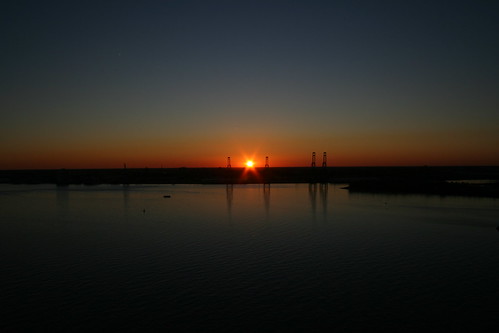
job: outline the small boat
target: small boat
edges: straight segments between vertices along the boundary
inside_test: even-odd
[[[171,198],[171,195],[165,195],[162,197],[167,198]]]

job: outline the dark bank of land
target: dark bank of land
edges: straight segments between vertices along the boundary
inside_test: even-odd
[[[353,192],[421,193],[429,194],[482,196],[499,197],[499,167],[492,166],[472,167],[424,167],[281,167],[248,169],[244,168],[153,168],[131,169],[70,169],[48,170],[0,170],[0,183],[21,184],[55,184],[59,186],[74,184],[94,185],[101,184],[243,184],[266,183],[329,183],[348,184],[347,188]]]

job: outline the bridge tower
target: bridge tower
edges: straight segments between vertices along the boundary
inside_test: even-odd
[[[323,158],[322,167],[327,167],[327,155],[325,151],[323,154]]]
[[[265,161],[265,168],[269,168],[269,158],[270,157],[266,156]]]
[[[316,165],[316,153],[314,152],[312,152],[312,158],[311,167],[315,167]]]
[[[227,168],[231,168],[231,162],[230,157],[227,157]]]

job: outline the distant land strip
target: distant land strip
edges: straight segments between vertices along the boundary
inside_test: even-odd
[[[429,194],[499,197],[499,166],[462,166],[440,167],[423,166],[419,167],[282,167],[260,168],[148,168],[96,169],[19,170],[0,170],[0,183],[13,184],[54,184],[58,186],[78,185],[123,184],[235,184],[292,183],[329,183],[344,184],[352,192],[424,193]]]

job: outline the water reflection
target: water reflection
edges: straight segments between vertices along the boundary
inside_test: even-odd
[[[69,207],[69,191],[68,187],[64,187],[60,186],[56,188],[56,199],[59,210],[62,210],[67,211]]]
[[[129,210],[130,194],[130,188],[128,184],[123,184],[122,188],[123,198],[124,211],[125,215],[128,215]]]
[[[56,188],[56,192],[57,212],[58,217],[60,221],[64,223],[67,222],[69,214],[69,199],[70,201],[69,193],[69,189],[70,188],[61,186]]]
[[[320,186],[320,195],[322,206],[322,213],[324,221],[328,218],[327,217],[328,211],[327,212],[328,206],[328,196],[329,184],[327,183],[321,183]]]
[[[229,220],[230,221],[232,217],[232,213],[233,195],[233,184],[226,184],[226,193],[227,209]]]
[[[329,183],[320,183],[319,185],[316,183],[310,183],[308,191],[309,193],[309,197],[311,208],[313,220],[315,221],[317,216],[317,192],[319,191],[319,198],[321,202],[322,214],[323,220],[326,221],[327,219],[328,197]]]
[[[484,304],[493,304],[499,291],[497,282],[499,253],[496,228],[499,211],[497,200],[414,196],[362,195],[350,196],[334,184],[273,184],[272,203],[270,199],[271,185],[235,185],[230,184],[223,186],[190,186],[78,187],[43,190],[26,190],[2,196],[0,203],[0,240],[5,278],[1,288],[4,303],[9,305],[7,328],[26,322],[30,327],[5,331],[27,331],[61,322],[61,312],[71,308],[71,317],[57,328],[75,327],[85,331],[95,331],[95,326],[85,327],[84,323],[124,317],[122,326],[132,325],[165,327],[176,321],[200,323],[199,327],[187,327],[184,331],[195,331],[209,323],[224,323],[225,317],[241,318],[241,326],[229,327],[234,331],[249,327],[256,319],[264,318],[265,322],[287,323],[297,317],[308,331],[321,330],[313,326],[317,321],[346,330],[365,331],[372,327],[382,327],[389,313],[391,324],[387,329],[408,330],[422,315],[437,320],[443,312],[445,325],[461,318],[455,315],[467,309],[455,305],[457,299],[473,311]],[[334,200],[334,224],[310,223],[311,214],[327,217],[329,200]],[[72,223],[71,227],[52,223],[56,208]],[[121,205],[130,210],[130,217],[122,224]],[[166,304],[175,304],[171,311],[157,311]],[[365,326],[350,327],[362,316]],[[393,209],[385,210],[382,203],[388,198]],[[269,215],[265,225],[261,225],[263,210]],[[237,226],[227,225],[226,213],[231,217]],[[148,209],[147,218],[137,212],[144,207]],[[413,313],[419,314],[414,322],[406,322]],[[166,191],[173,193],[171,200],[162,198]],[[130,308],[130,300],[141,300],[137,306]],[[487,317],[495,321],[494,313],[486,313]],[[476,310],[464,319],[475,318]],[[472,328],[477,323],[463,322]],[[414,331],[428,329],[419,325]],[[491,226],[486,230],[476,225]]]
[[[264,183],[263,186],[263,193],[264,203],[266,216],[267,220],[269,216],[270,204],[270,183]]]
[[[309,186],[308,191],[309,189],[309,197],[311,208],[313,220],[315,221],[316,217],[316,207],[317,187],[317,183],[310,183]]]
[[[268,219],[270,211],[270,195],[271,187],[270,183],[266,183],[262,185],[257,185],[258,187],[258,197],[263,197],[263,206],[265,213],[265,218]],[[230,221],[232,219],[234,199],[234,184],[226,184],[225,188],[226,196],[226,200],[227,214]],[[249,202],[246,196],[249,192],[244,188],[240,188],[240,194],[237,200],[246,202],[251,204],[252,200],[251,198]],[[261,189],[263,190],[260,190],[260,186],[262,186]]]

